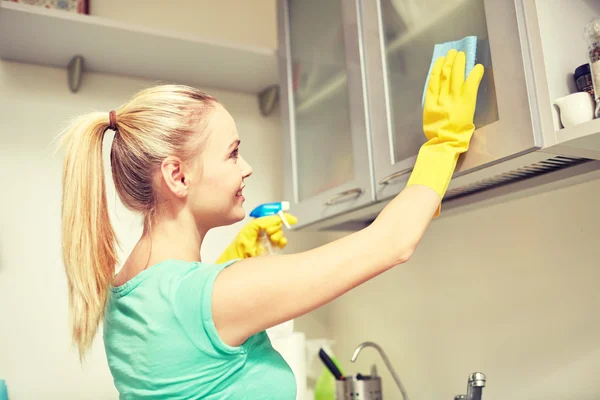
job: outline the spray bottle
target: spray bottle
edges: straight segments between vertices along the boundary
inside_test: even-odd
[[[290,207],[290,203],[286,201],[279,202],[265,203],[258,206],[250,212],[250,217],[257,218],[278,214],[287,229],[291,229],[291,227],[288,223],[284,215],[284,211],[288,211]],[[270,255],[278,253],[280,251],[273,247],[266,231],[262,229],[259,234],[259,242],[260,246],[259,255]]]

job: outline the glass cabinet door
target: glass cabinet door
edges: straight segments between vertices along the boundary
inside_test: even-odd
[[[293,211],[299,216],[299,225],[339,213],[373,200],[367,139],[368,129],[365,122],[366,107],[363,80],[364,69],[360,52],[358,25],[357,2],[344,0],[279,0],[279,27],[280,75],[283,82],[281,89],[282,116],[284,132],[284,162],[286,166],[285,198],[292,202]]]
[[[484,65],[485,73],[480,87],[475,118],[476,132],[468,154],[460,160],[457,172],[462,173],[497,159],[535,148],[531,126],[515,6],[514,1],[478,0],[366,0],[362,2],[364,12],[365,44],[374,153],[376,195],[379,200],[394,195],[404,186],[409,177],[420,147],[425,141],[422,126],[422,104],[425,81],[431,64],[435,44],[459,40],[467,36],[477,36],[476,62]],[[503,62],[500,68],[494,68],[499,59]],[[515,131],[512,122],[524,130]]]

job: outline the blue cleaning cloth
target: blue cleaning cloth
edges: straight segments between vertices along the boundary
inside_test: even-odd
[[[449,50],[453,49],[464,52],[466,57],[465,74],[465,79],[473,68],[475,64],[477,43],[477,36],[469,36],[457,41],[447,42],[435,45],[432,59],[425,84],[422,99],[422,107],[423,107],[429,79],[431,72],[436,60],[441,56],[445,56]]]

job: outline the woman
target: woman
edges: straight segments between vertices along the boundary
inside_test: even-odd
[[[369,227],[326,245],[298,254],[254,258],[259,230],[266,227],[275,245],[286,245],[277,218],[259,219],[245,227],[215,265],[203,263],[199,255],[204,236],[211,228],[231,224],[244,219],[242,190],[252,171],[239,152],[239,138],[233,119],[215,99],[190,87],[167,85],[143,90],[115,112],[86,114],[75,121],[62,138],[67,146],[63,177],[63,252],[68,281],[74,340],[82,357],[91,344],[100,322],[104,322],[104,342],[109,366],[122,399],[295,399],[295,381],[290,368],[272,347],[264,330],[317,308],[411,257],[432,217],[436,216],[460,153],[466,151],[474,129],[473,114],[483,67],[478,65],[464,81],[465,54],[452,51],[436,61],[429,82],[424,109],[424,131],[428,141],[422,147],[407,187],[391,201]],[[101,153],[103,136],[107,128],[116,131],[111,150],[112,175],[118,195],[128,208],[143,215],[145,221],[143,235],[116,276],[115,234],[109,222]],[[297,222],[288,214],[289,223]]]

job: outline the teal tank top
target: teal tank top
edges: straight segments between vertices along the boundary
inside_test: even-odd
[[[187,399],[224,400],[233,399],[296,400],[296,382],[292,371],[283,358],[272,346],[268,336],[264,331],[249,338],[243,345],[236,347],[229,346],[220,339],[213,321],[211,304],[213,284],[218,274],[234,261],[219,265],[171,260],[165,261],[143,271],[122,286],[111,287],[106,305],[103,332],[103,338],[109,367],[121,399]]]

